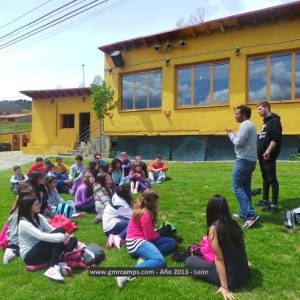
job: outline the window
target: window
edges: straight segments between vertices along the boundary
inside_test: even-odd
[[[61,115],[61,128],[74,128],[74,114],[67,114],[65,115]]]
[[[248,63],[248,99],[250,102],[267,101],[286,101],[300,98],[300,53],[281,53],[279,54],[274,54],[265,56],[249,58]]]
[[[131,74],[124,75],[121,77],[122,95],[122,110],[144,109],[159,108],[161,107],[162,97],[162,70],[156,70],[154,71],[150,71]]]
[[[212,63],[207,63],[181,67],[177,68],[177,107],[190,107],[208,105],[212,105],[225,104],[229,102],[229,62],[216,62]]]

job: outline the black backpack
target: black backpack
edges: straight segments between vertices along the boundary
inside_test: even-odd
[[[105,258],[105,254],[101,247],[95,243],[91,243],[85,248],[83,253],[82,258],[84,262],[87,266],[92,266],[99,265]]]
[[[287,226],[285,227],[291,228],[291,229],[295,227],[295,226],[300,224],[300,207],[298,208],[287,211],[284,223]]]

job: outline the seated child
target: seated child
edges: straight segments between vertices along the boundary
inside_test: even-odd
[[[75,180],[82,174],[85,169],[83,165],[83,157],[82,155],[78,155],[75,157],[76,163],[71,166],[69,174],[69,179],[71,180]]]
[[[161,268],[165,266],[165,261],[164,256],[172,252],[176,249],[176,241],[170,237],[160,236],[160,234],[154,230],[158,212],[158,204],[159,196],[154,190],[148,189],[143,192],[143,193],[139,201],[135,204],[133,213],[128,226],[126,238],[126,244],[128,251],[131,255],[143,260],[141,263],[139,259],[136,268]],[[119,287],[122,288],[132,278],[122,276],[124,277],[117,277],[117,282]]]
[[[113,195],[113,184],[111,176],[106,173],[99,173],[96,178],[96,181],[93,189],[94,191],[94,196],[96,213],[97,213],[95,220],[94,218],[94,223],[98,223],[102,221],[102,218],[103,212],[107,204],[111,199]]]
[[[145,178],[148,178],[148,174],[147,167],[146,163],[143,161],[142,160],[141,155],[137,155],[136,154],[135,159],[134,165],[139,165],[141,167],[145,174]]]
[[[27,175],[23,175],[21,171],[21,167],[17,165],[13,167],[13,171],[16,173],[11,177],[10,181],[11,185],[12,192],[17,193],[21,185],[25,183],[28,179]]]
[[[150,183],[154,183],[156,180],[156,183],[160,184],[161,182],[165,180],[166,176],[166,172],[168,169],[168,168],[167,164],[163,163],[160,155],[157,155],[155,159],[148,167],[148,174],[150,182]]]
[[[131,169],[131,163],[126,152],[121,152],[120,157],[121,164],[124,175],[124,177],[127,177],[128,176]]]
[[[148,188],[149,188],[149,184],[148,183],[145,179],[145,174],[140,165],[133,165],[133,167],[131,171],[130,172],[128,177],[131,183],[131,191],[133,194],[137,194],[138,191],[142,192]]]
[[[75,208],[82,211],[93,212],[95,211],[95,205],[93,191],[93,185],[95,181],[95,180],[91,173],[89,172],[85,172],[83,176],[83,181],[80,185],[76,191],[75,196]]]
[[[129,220],[132,214],[131,201],[132,199],[130,191],[130,187],[127,185],[120,185],[116,190],[112,198],[105,207],[102,218],[104,232],[108,237],[107,247],[110,248],[114,245],[119,250],[121,241],[125,239]]]
[[[94,159],[98,161],[99,165],[101,170],[103,170],[103,172],[107,172],[107,167],[108,167],[106,163],[102,158],[101,154],[95,154],[94,157]]]
[[[38,171],[43,174],[46,172],[47,172],[47,168],[44,164],[43,158],[41,157],[37,157],[36,159],[36,163],[33,164],[30,168],[26,175],[29,177],[31,176],[29,175],[31,175],[33,171]]]
[[[64,164],[62,159],[61,157],[57,157],[56,159],[55,168],[55,173],[62,174],[63,174],[67,175],[69,172],[70,168],[66,165]]]

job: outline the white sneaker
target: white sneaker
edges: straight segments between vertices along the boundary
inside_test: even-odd
[[[137,189],[134,189],[132,194],[137,194],[138,193]]]
[[[8,248],[6,248],[3,258],[3,264],[8,264],[12,259],[16,257],[16,255],[13,250],[14,249]]]
[[[116,277],[118,287],[121,289],[123,288],[128,281],[131,281],[135,279],[135,277],[123,276],[120,276]]]
[[[55,266],[48,268],[48,270],[43,274],[50,279],[57,281],[64,281],[64,277],[61,275],[60,268],[58,265],[55,265]]]
[[[66,263],[62,262],[61,261],[58,265],[60,268],[60,274],[61,272],[62,276],[66,277],[64,276],[70,276],[72,272],[72,270]]]
[[[138,265],[143,262],[144,262],[144,259],[141,257],[139,257],[137,262],[137,266]]]

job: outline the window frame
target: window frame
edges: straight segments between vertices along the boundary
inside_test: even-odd
[[[60,129],[75,129],[75,114],[73,113],[70,113],[66,114],[60,114]],[[73,127],[63,127],[64,125],[64,117],[66,116],[73,116]]]
[[[118,109],[119,112],[130,112],[151,111],[160,111],[162,110],[163,102],[163,70],[161,67],[157,67],[159,68],[147,69],[129,72],[119,73],[119,89],[120,101]],[[148,76],[147,79],[147,107],[143,108],[135,108],[136,98],[135,87],[135,83],[136,81],[134,79],[133,90],[133,108],[131,109],[123,109],[123,87],[122,80],[123,76],[139,74],[155,72],[156,71],[160,71],[161,73],[161,106],[159,107],[149,108],[150,96],[150,86],[149,82],[150,78]]]
[[[273,104],[280,103],[300,103],[300,97],[296,98],[296,54],[300,54],[300,49],[296,50],[291,50],[279,51],[257,54],[247,56],[246,81],[246,100],[247,104],[257,104],[261,102],[266,101]],[[287,54],[291,54],[291,73],[292,71],[291,78],[291,99],[275,100],[271,100],[270,86],[271,82],[271,65],[272,61],[271,57],[274,55],[284,55]],[[249,77],[250,67],[250,60],[254,58],[265,58],[267,62],[266,71],[267,75],[266,82],[267,86],[266,89],[267,95],[266,100],[251,100],[249,96],[249,83],[250,75]]]
[[[174,107],[179,110],[183,109],[187,109],[211,107],[222,107],[230,105],[230,66],[231,62],[229,57],[221,59],[197,62],[188,64],[184,64],[175,66],[175,81],[174,79],[175,86],[174,90],[175,94],[175,100]],[[195,79],[194,81],[195,76],[195,72],[196,66],[201,65],[206,65],[209,64],[210,70],[210,99],[209,103],[202,104],[198,105],[195,105]],[[214,92],[213,87],[214,89],[214,70],[213,65],[219,63],[228,63],[228,99],[224,102],[216,102],[213,96]],[[190,67],[192,68],[191,77],[191,105],[178,105],[178,99],[179,101],[178,92],[178,70],[181,69],[188,68]]]

